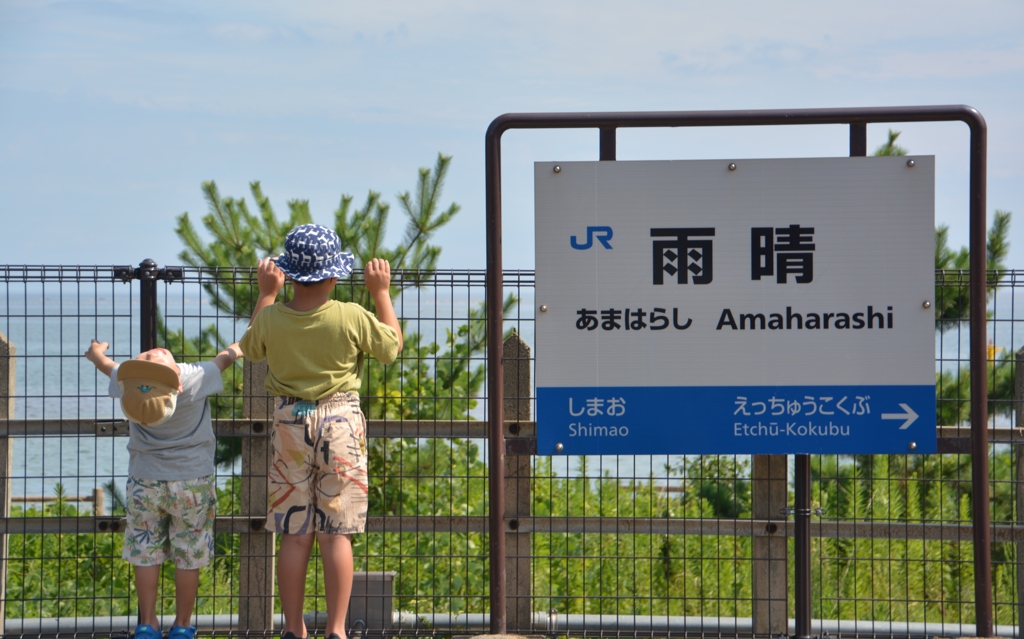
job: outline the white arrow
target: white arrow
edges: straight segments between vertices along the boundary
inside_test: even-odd
[[[907,404],[901,403],[899,405],[906,413],[883,413],[881,416],[882,419],[888,419],[907,420],[898,428],[901,430],[906,429],[918,418],[918,414],[911,409]]]

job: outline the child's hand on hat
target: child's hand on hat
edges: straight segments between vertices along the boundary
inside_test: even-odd
[[[276,297],[280,291],[284,284],[285,276],[272,258],[265,258],[258,261],[257,277],[260,296],[267,296]]]
[[[373,258],[365,265],[364,278],[364,283],[368,291],[373,295],[380,292],[389,291],[390,283],[390,265],[387,260],[379,258]]]
[[[85,358],[91,362],[96,363],[101,360],[106,351],[109,347],[109,342],[99,342],[95,339],[92,339],[89,347],[85,353]]]

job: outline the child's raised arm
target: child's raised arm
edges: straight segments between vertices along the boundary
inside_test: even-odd
[[[284,284],[285,278],[284,274],[270,257],[258,260],[257,277],[259,289],[259,295],[250,319],[250,326],[262,309],[272,305]]]
[[[93,363],[99,371],[109,377],[116,365],[114,361],[105,355],[105,351],[109,348],[109,342],[99,342],[93,338],[89,347],[85,353],[86,359]]]
[[[229,367],[239,358],[243,357],[243,354],[237,342],[235,342],[219,353],[212,360],[221,372],[225,371]]]
[[[390,265],[388,261],[380,258],[373,258],[365,265],[364,282],[366,287],[374,301],[378,319],[383,323],[391,327],[396,331],[398,338],[398,352],[402,352],[403,344],[403,337],[401,328],[390,297]]]

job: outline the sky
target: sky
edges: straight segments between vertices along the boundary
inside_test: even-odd
[[[442,268],[485,268],[484,139],[488,125],[503,113],[721,110],[967,104],[979,110],[988,123],[988,211],[1012,210],[1010,268],[1024,268],[1024,169],[1017,155],[1024,144],[1024,3],[1019,0],[863,2],[694,2],[681,0],[472,2],[464,0],[345,2],[329,1],[161,2],[0,0],[0,264],[136,264],[149,257],[161,265],[181,264],[175,219],[186,211],[195,223],[208,211],[200,185],[213,179],[223,196],[244,197],[254,206],[248,183],[258,180],[280,216],[291,199],[308,199],[314,220],[329,225],[343,193],[362,203],[371,189],[392,205],[389,245],[399,241],[402,229],[397,194],[415,189],[419,167],[433,166],[439,153],[453,157],[441,204],[459,204],[461,212],[435,236]],[[843,126],[624,130],[617,135],[619,160],[815,157],[848,155],[848,129]],[[533,269],[533,162],[598,159],[597,131],[510,131],[503,136],[503,267]],[[898,142],[915,154],[936,155],[936,224],[947,225],[955,247],[968,243],[968,128],[962,123],[869,125],[869,152],[885,141],[889,127],[902,131]]]

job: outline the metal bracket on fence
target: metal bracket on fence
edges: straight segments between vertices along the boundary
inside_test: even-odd
[[[125,436],[129,434],[129,422],[123,419],[111,419],[109,420],[97,420],[95,423],[95,436],[100,437]]]
[[[126,520],[122,517],[95,517],[96,528],[96,532],[105,533],[114,533],[123,532],[126,528]]]
[[[129,283],[134,279],[135,275],[134,276],[135,270],[131,267],[125,266],[123,267],[115,267],[113,270],[113,276],[118,279],[120,279],[122,283]]]
[[[267,520],[265,517],[263,518],[256,517],[249,520],[249,527],[252,532],[262,532],[266,531],[266,526]]]
[[[183,268],[179,267],[172,267],[156,268],[156,263],[151,260],[147,259],[138,267],[122,266],[124,267],[114,267],[113,272],[114,277],[124,283],[129,283],[134,280],[160,280],[168,282],[180,281],[183,280]]]
[[[780,633],[776,635],[771,635],[772,639],[797,639],[797,635],[791,635],[784,633]],[[822,635],[812,635],[810,639],[831,639],[829,634],[826,630]]]
[[[156,263],[148,259],[143,261],[139,268],[133,269],[133,274],[136,279],[143,280],[162,280],[168,282],[179,281],[183,279],[183,269],[180,267],[171,267],[157,268]]]
[[[537,454],[537,438],[533,437],[524,437],[520,438],[505,438],[505,454],[508,456],[531,456]]]
[[[166,282],[183,281],[183,269],[180,267],[166,267],[158,271],[158,278]]]

